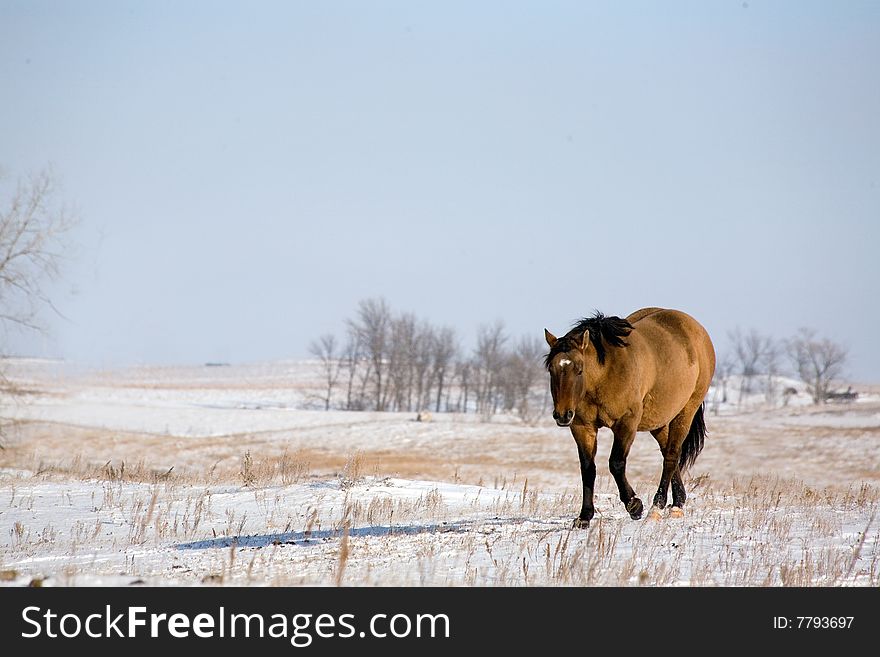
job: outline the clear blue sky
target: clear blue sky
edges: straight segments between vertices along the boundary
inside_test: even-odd
[[[558,331],[594,309],[622,316],[646,304],[681,308],[703,321],[723,352],[727,331],[739,325],[783,337],[806,325],[851,347],[850,375],[859,380],[880,381],[880,268],[876,254],[880,239],[880,2],[435,2],[14,2],[0,0],[0,165],[14,175],[52,163],[83,220],[75,235],[76,252],[53,296],[66,319],[48,316],[49,337],[13,336],[10,351],[55,356],[100,365],[152,362],[242,361],[306,356],[309,339],[340,328],[361,298],[383,295],[393,306],[457,328],[467,342],[480,324],[502,318],[513,335]]]

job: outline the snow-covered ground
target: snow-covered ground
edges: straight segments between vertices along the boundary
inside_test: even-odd
[[[812,407],[802,389],[783,406],[756,392],[738,399],[738,382],[729,382],[728,401],[709,406],[707,443],[687,482],[690,497],[684,518],[633,522],[621,505],[606,465],[611,436],[601,432],[595,518],[589,530],[570,529],[581,500],[577,457],[570,435],[546,418],[533,427],[506,416],[483,422],[472,414],[434,414],[430,422],[416,422],[414,414],[311,410],[321,382],[313,363],[288,362],[217,367],[141,368],[115,372],[91,372],[43,361],[6,361],[6,376],[20,394],[2,397],[2,415],[9,420],[0,452],[0,581],[10,584],[128,584],[559,585],[879,585],[880,573],[880,397],[865,387],[856,403]],[[632,484],[647,506],[657,485],[661,463],[656,444],[647,433],[636,440],[627,469]]]

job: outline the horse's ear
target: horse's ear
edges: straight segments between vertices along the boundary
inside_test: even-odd
[[[589,330],[585,330],[582,336],[580,348],[586,353],[590,345],[590,335]]]
[[[544,331],[545,339],[550,347],[553,348],[557,342],[557,338],[545,328]]]

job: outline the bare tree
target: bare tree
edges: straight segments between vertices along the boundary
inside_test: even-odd
[[[732,344],[734,358],[741,376],[739,394],[739,403],[743,401],[744,393],[752,393],[752,383],[754,378],[761,373],[761,367],[766,356],[772,349],[773,338],[761,334],[753,328],[746,334],[737,328],[728,334]]]
[[[481,326],[478,333],[477,344],[474,354],[475,391],[478,411],[487,419],[498,410],[502,400],[500,389],[502,371],[505,364],[504,347],[508,339],[505,333],[503,323],[499,320],[493,324]]]
[[[726,353],[724,356],[718,359],[713,379],[714,392],[711,406],[713,413],[718,414],[719,410],[720,404],[728,402],[728,385],[730,377],[735,367],[735,360],[732,354]]]
[[[65,238],[75,223],[72,213],[57,202],[57,185],[50,168],[16,182],[7,199],[0,203],[0,320],[6,329],[15,326],[26,329],[43,330],[36,316],[45,307],[55,309],[44,288],[46,282],[57,278],[66,243]],[[5,199],[8,186],[7,181],[0,177],[0,193]]]
[[[355,329],[349,326],[347,332],[347,339],[342,358],[343,367],[346,372],[347,381],[346,390],[346,402],[345,406],[346,410],[358,410],[363,408],[363,401],[360,396],[356,397],[355,384],[358,372],[362,359],[362,354],[361,345],[358,333]]]
[[[409,410],[421,411],[429,409],[431,398],[431,390],[434,384],[434,371],[432,366],[434,353],[433,348],[436,337],[434,328],[424,321],[420,321],[415,332],[415,338],[411,346],[411,366],[413,370],[412,381],[414,400],[413,406]]]
[[[781,350],[778,340],[770,339],[766,346],[763,356],[763,370],[766,375],[765,398],[768,403],[775,404],[777,400],[778,385],[777,378],[780,372],[780,362]]]
[[[448,327],[444,327],[435,332],[432,343],[433,369],[432,377],[436,383],[437,389],[435,411],[439,412],[441,408],[441,400],[448,375],[453,367],[459,350],[454,330]]]
[[[317,340],[312,342],[309,347],[309,352],[320,360],[324,385],[324,392],[321,398],[325,409],[329,411],[333,393],[333,390],[337,383],[341,372],[342,360],[337,353],[336,340],[335,336],[331,334],[324,334]]]
[[[67,236],[76,223],[72,213],[57,201],[57,183],[49,168],[13,183],[0,173],[0,323],[6,335],[12,329],[44,331],[39,318],[40,311],[47,307],[59,314],[45,290],[45,285],[59,276],[59,267],[68,243]],[[0,371],[0,384],[8,384]],[[0,426],[0,438],[4,432]]]
[[[458,382],[459,393],[456,408],[459,412],[467,413],[470,401],[470,394],[473,388],[473,382],[475,366],[472,359],[462,359],[455,364],[455,377]]]
[[[544,342],[536,337],[523,336],[507,356],[503,387],[506,399],[505,406],[507,410],[514,410],[522,421],[528,424],[533,424],[544,409],[542,402],[546,400],[546,396],[536,392],[536,388],[544,381],[541,360],[544,350]]]
[[[797,335],[789,340],[786,345],[789,358],[798,375],[806,385],[815,404],[824,403],[827,399],[833,381],[841,376],[848,355],[847,348],[826,338],[818,338],[813,329],[801,328]]]
[[[414,372],[413,363],[417,333],[417,319],[412,313],[403,313],[390,320],[390,328],[386,359],[386,380],[382,410],[395,410],[400,411],[411,410]]]
[[[363,351],[363,355],[370,365],[369,374],[372,380],[373,394],[373,404],[376,411],[386,411],[388,396],[385,386],[387,377],[387,363],[391,329],[391,313],[387,303],[383,298],[362,300],[359,305],[357,320],[349,320],[349,327],[354,330],[358,337],[358,341]]]

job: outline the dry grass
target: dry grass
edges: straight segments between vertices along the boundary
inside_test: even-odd
[[[119,527],[108,543],[124,559],[121,570],[135,579],[163,575],[133,550],[197,542],[193,551],[181,553],[186,567],[173,570],[175,581],[203,583],[469,585],[635,585],[662,586],[684,583],[705,586],[834,586],[855,582],[875,586],[880,584],[875,513],[880,496],[875,486],[861,485],[846,489],[812,488],[800,482],[755,475],[726,485],[704,484],[700,503],[690,507],[686,519],[635,523],[616,510],[612,494],[603,493],[597,502],[604,510],[586,531],[570,529],[569,521],[578,498],[573,491],[551,496],[526,484],[488,504],[473,503],[473,512],[452,509],[437,488],[416,497],[398,499],[369,494],[369,487],[383,483],[369,477],[339,493],[338,503],[317,499],[291,508],[282,487],[253,490],[250,506],[220,502],[216,490],[175,483],[133,484],[118,480],[93,483],[95,514],[65,530],[16,522],[2,551],[2,570],[42,578],[52,574],[21,562],[52,547],[72,556],[64,571],[69,579],[96,568],[88,563],[92,543],[108,546],[105,525],[110,519]],[[34,497],[25,480],[10,500],[10,508],[33,508]],[[847,518],[866,518],[862,531],[841,542]]]

